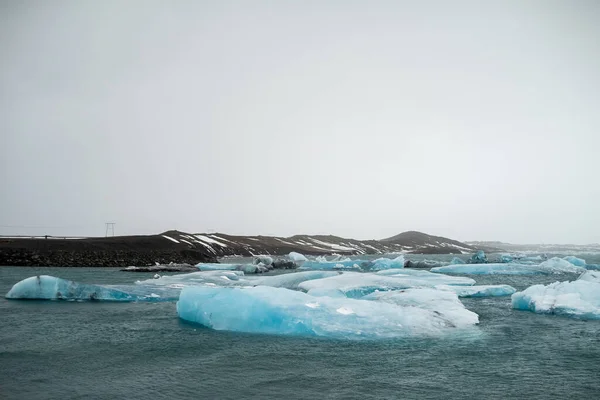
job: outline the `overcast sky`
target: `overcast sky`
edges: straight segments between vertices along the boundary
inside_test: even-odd
[[[195,232],[211,230],[233,234],[291,235],[301,233],[329,234],[364,239],[388,237],[408,229],[465,240],[500,240],[521,243],[600,243],[600,2],[596,1],[289,1],[0,1],[0,234],[43,234],[104,235],[104,222],[114,221],[116,234],[153,233],[171,229]]]

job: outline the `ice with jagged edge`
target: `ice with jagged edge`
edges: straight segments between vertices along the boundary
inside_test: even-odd
[[[262,263],[260,257],[257,263],[249,264],[239,264],[217,263],[200,263],[195,266],[201,271],[240,271],[251,274],[255,273],[259,273],[268,272],[272,267],[273,260],[270,258],[270,264],[266,264]]]
[[[584,273],[586,269],[572,264],[564,259],[555,257],[536,265],[531,265],[516,263],[500,263],[478,264],[459,264],[433,268],[430,270],[434,272],[456,274],[482,274],[521,275],[543,274],[564,273]]]
[[[139,285],[157,285],[166,286],[174,288],[181,288],[189,286],[219,286],[223,287],[238,286],[259,286],[257,285],[296,289],[301,282],[313,279],[320,279],[338,275],[340,273],[333,271],[307,271],[290,273],[268,276],[247,276],[241,271],[206,271],[202,272],[198,272],[168,276],[163,276],[158,279],[152,279],[135,282]]]
[[[129,285],[97,285],[80,283],[46,275],[40,275],[27,278],[15,284],[5,296],[8,299],[68,300],[73,301],[111,301],[120,302],[143,301],[173,301],[177,299],[180,291],[169,288],[152,285],[141,286]]]
[[[467,310],[455,293],[450,290],[440,290],[432,288],[411,288],[402,290],[383,292],[375,292],[363,297],[362,300],[371,300],[385,302],[405,307],[416,307],[430,310],[436,313],[442,314],[450,320],[454,321],[462,326],[478,324],[478,314]]]
[[[321,279],[315,279],[302,282],[298,285],[299,289],[303,290],[314,296],[344,297],[355,298],[359,298],[377,291],[388,291],[418,287],[433,287],[440,284],[455,285],[472,285],[476,283],[473,279],[461,277],[454,277],[436,274],[425,271],[403,269],[398,271],[394,270],[381,271],[375,274],[371,273],[345,272],[339,275],[329,277]]]
[[[533,285],[523,291],[513,294],[511,298],[513,309],[525,310],[543,314],[552,314],[581,319],[592,320],[600,319],[600,273],[593,271],[588,271],[579,277],[576,281],[562,282],[557,282],[547,285]]]
[[[308,258],[306,257],[302,254],[295,252],[290,252],[288,256],[291,260],[298,263],[308,261]]]
[[[493,297],[510,296],[517,291],[514,287],[507,285],[485,285],[463,286],[437,285],[434,288],[441,290],[452,291],[462,298],[471,297]]]
[[[373,260],[358,260],[344,259],[331,261],[327,261],[324,257],[313,260],[305,261],[302,265],[301,269],[326,270],[346,270],[369,271],[376,271],[388,269],[400,269],[404,267],[405,260],[403,254],[393,259],[387,258],[380,258]]]
[[[597,264],[587,264],[586,260],[573,256],[565,256],[564,259],[574,265],[585,268],[589,270],[600,270],[600,266]]]
[[[345,339],[372,339],[414,336],[435,336],[445,333],[456,332],[457,328],[469,328],[478,323],[477,315],[455,303],[439,302],[435,309],[428,309],[438,298],[446,298],[451,292],[433,291],[421,301],[417,300],[417,304],[428,303],[421,307],[412,305],[408,306],[397,304],[391,298],[386,301],[361,300],[345,298],[317,297],[304,293],[287,289],[264,286],[246,288],[187,287],[182,290],[177,306],[177,313],[181,319],[200,324],[212,329],[242,332],[285,335],[314,336]],[[436,299],[427,299],[432,295]]]

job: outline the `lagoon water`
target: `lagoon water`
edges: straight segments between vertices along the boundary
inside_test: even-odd
[[[422,398],[426,399],[519,398],[537,399],[600,398],[600,321],[583,321],[510,309],[510,298],[461,299],[467,308],[479,314],[480,322],[476,337],[448,337],[433,339],[407,339],[356,341],[246,334],[211,330],[184,322],[177,317],[174,303],[114,303],[46,301],[10,301],[1,297],[0,305],[0,399],[178,399],[182,398],[225,399],[255,398],[300,399],[343,399]],[[154,274],[129,273],[103,268],[30,268],[0,267],[0,292],[3,296],[14,283],[29,276],[47,274],[81,282],[101,284],[128,284]],[[477,284],[509,284],[520,290],[533,284],[576,279],[573,274],[544,276],[475,276]]]

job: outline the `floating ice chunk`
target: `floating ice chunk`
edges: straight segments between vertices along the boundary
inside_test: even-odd
[[[325,278],[338,275],[338,273],[333,271],[302,271],[304,272],[287,273],[278,275],[248,278],[249,283],[256,286],[268,286],[292,289],[296,289],[300,283],[311,280]]]
[[[264,266],[268,266],[273,264],[273,258],[269,256],[262,255],[260,256],[255,256],[254,260],[254,264],[263,264]]]
[[[486,285],[464,286],[437,285],[436,289],[455,292],[460,297],[486,297],[509,296],[517,291],[514,287],[507,285]]]
[[[295,252],[290,252],[288,256],[291,260],[295,262],[299,262],[308,261],[308,259],[303,255],[299,253]]]
[[[243,271],[218,271],[207,271],[184,274],[172,275],[173,276],[165,275],[157,279],[152,279],[136,282],[137,285],[145,285],[168,286],[181,288],[186,286],[190,286],[210,284],[220,286],[224,286],[241,285],[245,284],[244,275]]]
[[[267,272],[269,269],[263,264],[238,264],[204,263],[200,263],[195,266],[201,271],[236,271],[234,270],[242,271],[249,274]]]
[[[587,281],[598,283],[600,284],[600,271],[591,271],[591,270],[582,274],[578,279],[578,280]]]
[[[370,339],[412,336],[435,336],[448,332],[456,332],[456,327],[465,327],[466,318],[452,314],[447,315],[423,308],[412,306],[406,307],[381,301],[369,301],[344,298],[314,297],[304,293],[285,289],[259,286],[251,288],[228,288],[190,287],[183,289],[177,305],[177,311],[180,318],[217,330],[272,334],[314,336],[348,339]]]
[[[548,274],[555,273],[582,273],[586,269],[577,267],[565,260],[556,257],[537,265],[529,265],[517,263],[505,263],[475,264],[451,265],[433,268],[430,271],[435,272],[455,274],[491,274],[514,275]]]
[[[473,285],[475,281],[468,278],[464,278],[446,277],[442,275],[436,276],[436,274],[422,275],[413,275],[401,273],[405,270],[395,275],[388,275],[368,273],[345,272],[339,275],[331,277],[306,281],[299,284],[298,287],[303,290],[314,296],[323,296],[338,297],[341,293],[350,298],[359,298],[376,291],[387,291],[417,287],[432,287],[438,284],[456,284]],[[421,272],[429,273],[426,270]]]
[[[585,268],[586,266],[587,265],[585,260],[574,256],[568,256],[564,257],[565,260],[576,266],[583,267]]]
[[[538,265],[536,268],[549,271],[551,273],[582,273],[586,271],[585,268],[580,267],[573,264],[566,260],[556,257],[547,260]]]
[[[384,275],[398,278],[409,277],[413,277],[426,280],[427,284],[421,286],[431,286],[443,284],[448,285],[470,286],[476,283],[472,278],[451,276],[442,274],[429,272],[430,271],[422,270],[405,268],[401,270],[385,270],[377,272],[377,275]]]
[[[578,280],[571,282],[556,282],[546,286],[542,285],[535,285],[512,295],[512,307],[516,309],[532,311],[537,313],[563,315],[583,319],[600,319],[600,283],[586,280]]]
[[[430,272],[456,274],[471,274],[475,275],[490,274],[515,275],[520,275],[541,274],[544,272],[529,268],[525,265],[512,263],[491,263],[489,264],[458,264],[432,268]]]
[[[470,262],[476,264],[487,263],[487,258],[484,252],[485,251],[480,250],[470,258]]]
[[[399,269],[404,268],[405,259],[403,255],[401,255],[393,259],[385,258],[379,258],[373,261],[373,265],[370,268],[371,271],[375,271],[393,269]]]
[[[352,260],[348,259],[332,261],[323,261],[322,259],[318,259],[315,261],[308,261],[303,263],[302,267],[303,269],[326,270],[352,270],[375,271],[389,269],[399,269],[404,267],[404,258],[402,255],[394,259],[382,258],[374,260]]]
[[[230,270],[233,271],[233,270],[237,270],[238,268],[241,264],[237,264],[215,263],[198,263],[196,266],[199,270],[204,271]]]
[[[465,264],[465,261],[458,257],[454,257],[451,261],[450,264],[454,265],[457,264]]]
[[[456,326],[466,326],[473,325],[478,323],[478,315],[466,309],[460,301],[455,293],[449,291],[439,290],[431,288],[413,288],[398,291],[380,292],[375,292],[362,298],[364,300],[373,300],[385,302],[407,307],[418,307],[430,310],[450,321]]]
[[[137,301],[162,301],[175,300],[179,294],[178,290],[174,291],[152,286],[141,287],[131,286],[104,286],[79,283],[51,276],[41,275],[24,279],[14,285],[6,295],[7,299],[32,299],[47,300],[114,301],[126,302]],[[163,295],[159,295],[153,292],[159,292]]]

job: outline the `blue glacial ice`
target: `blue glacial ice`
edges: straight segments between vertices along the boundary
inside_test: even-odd
[[[568,256],[564,257],[565,260],[576,266],[584,267],[585,269],[586,265],[586,261],[583,259],[573,256]]]
[[[456,274],[488,274],[511,275],[525,275],[542,274],[565,273],[581,273],[585,271],[584,268],[576,266],[565,260],[557,257],[555,257],[536,265],[532,265],[516,263],[502,263],[450,265],[441,267],[432,268],[431,271],[434,272]]]
[[[462,259],[458,257],[454,257],[451,261],[450,264],[452,265],[461,264],[465,264],[465,261]]]
[[[536,313],[561,315],[581,319],[600,319],[600,276],[590,271],[581,276],[578,280],[567,282],[557,282],[547,285],[537,285],[531,286],[523,291],[512,294],[512,307],[515,309],[531,311]]]
[[[463,308],[462,313],[455,312],[454,305],[451,311],[446,313],[442,304],[435,311],[422,307],[396,305],[392,302],[360,300],[344,298],[316,297],[301,292],[278,288],[259,286],[250,288],[233,288],[189,287],[182,290],[177,306],[177,314],[184,320],[197,323],[212,329],[242,332],[287,335],[314,336],[347,339],[371,339],[413,336],[435,336],[446,333],[456,332],[456,328],[468,328],[477,323],[477,315]]]
[[[458,285],[472,285],[476,282],[469,278],[447,276],[434,274],[427,271],[420,271],[403,269],[394,274],[384,271],[388,274],[381,274],[349,272],[327,278],[310,280],[303,282],[298,285],[299,289],[303,290],[314,296],[344,297],[355,298],[360,298],[371,293],[378,291],[388,291],[418,287],[432,287],[439,284]]]
[[[128,286],[124,285],[98,285],[79,283],[47,275],[40,275],[27,278],[15,284],[6,295],[6,299],[27,299],[50,300],[93,301],[111,301],[120,302],[143,301],[172,301],[177,299],[179,295],[179,290],[149,285],[143,287],[132,285]]]
[[[401,255],[394,259],[384,258],[379,258],[375,260],[356,260],[344,259],[332,261],[328,261],[323,258],[319,258],[315,261],[310,260],[303,263],[301,269],[328,270],[345,270],[368,271],[376,271],[388,269],[399,269],[404,267],[404,256]]]
[[[478,264],[483,263],[487,263],[487,257],[484,252],[485,251],[479,250],[470,258],[470,263]]]
[[[600,270],[600,266],[596,264],[587,264],[586,260],[573,256],[567,256],[563,258],[574,265],[585,268],[589,270]]]
[[[290,252],[288,256],[291,260],[298,263],[306,261],[308,261],[308,259],[302,254],[295,252]]]
[[[472,297],[492,297],[509,296],[517,291],[514,287],[507,285],[484,285],[462,286],[438,285],[434,287],[439,290],[444,290],[454,292],[461,298]]]

